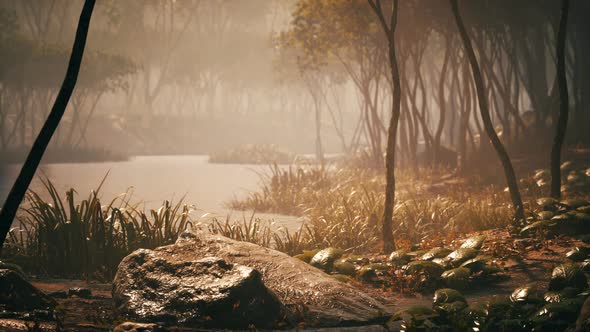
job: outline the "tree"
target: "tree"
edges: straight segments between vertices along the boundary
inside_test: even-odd
[[[20,172],[4,204],[3,208],[0,212],[0,250],[3,245],[15,217],[20,204],[28,188],[47,147],[65,111],[77,81],[86,43],[90,22],[95,4],[96,0],[86,0],[81,13],[77,29],[74,43],[66,75],[51,111],[34,143]]]
[[[519,222],[524,219],[524,210],[514,170],[508,154],[502,143],[497,135],[490,116],[489,108],[483,81],[479,65],[468,34],[460,14],[457,0],[450,0],[452,10],[466,54],[470,64],[476,89],[480,112],[486,133],[492,144],[502,164],[510,193],[512,202],[515,210],[515,221]]]
[[[560,106],[555,135],[551,152],[551,196],[555,198],[560,198],[561,190],[561,181],[560,166],[561,152],[567,128],[569,103],[566,71],[565,48],[567,33],[567,27],[569,7],[569,0],[562,0],[561,15],[557,40],[557,79],[559,87]]]
[[[358,124],[361,132],[366,136],[366,142],[370,147],[372,162],[372,166],[377,169],[383,168],[383,153],[381,139],[386,130],[379,113],[380,93],[384,86],[382,72],[386,65],[386,49],[383,38],[371,9],[366,4],[363,0],[346,1],[340,0],[303,0],[298,2],[294,11],[291,28],[282,35],[282,39],[289,43],[282,43],[298,51],[298,60],[307,70],[318,71],[324,71],[328,69],[330,73],[338,71],[346,75],[355,86],[362,102]],[[355,137],[361,137],[354,135],[349,146],[355,146]]]
[[[401,88],[399,73],[396,56],[395,37],[395,32],[397,23],[398,9],[398,0],[393,0],[391,14],[389,24],[386,22],[380,0],[368,0],[369,4],[377,16],[383,30],[387,37],[389,54],[390,72],[393,83],[393,89],[392,94],[393,98],[392,107],[392,112],[388,129],[386,153],[386,180],[385,201],[383,217],[383,227],[382,231],[383,247],[383,252],[390,252],[395,249],[395,244],[392,231],[393,217],[393,208],[395,200],[395,153],[397,130],[400,116],[401,94],[400,88]]]

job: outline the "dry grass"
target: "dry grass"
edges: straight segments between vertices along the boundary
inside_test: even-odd
[[[2,253],[5,259],[16,263],[35,273],[60,276],[94,278],[108,281],[112,278],[121,259],[134,250],[141,248],[153,248],[175,242],[179,234],[191,224],[190,213],[192,207],[182,204],[182,200],[175,204],[165,201],[159,209],[146,212],[129,203],[129,193],[122,194],[103,206],[98,196],[100,186],[85,199],[77,200],[77,194],[73,189],[67,190],[65,200],[60,196],[55,187],[48,179],[42,179],[45,188],[51,200],[46,202],[37,192],[29,191],[23,204],[17,226],[11,230]]]
[[[355,252],[362,252],[377,246],[380,238],[380,224],[383,208],[385,182],[382,173],[365,168],[331,165],[326,167],[312,166],[292,166],[286,169],[271,167],[269,173],[261,176],[262,184],[260,191],[252,193],[245,199],[230,201],[229,206],[234,209],[297,215],[303,216],[306,222],[298,234],[302,249],[336,247]],[[434,193],[429,191],[427,184],[441,175],[430,169],[424,169],[417,173],[402,171],[397,172],[397,194],[394,215],[396,237],[411,243],[418,243],[426,238],[434,236],[451,236],[510,225],[512,211],[508,203],[508,195],[498,188],[491,187],[475,190],[464,184],[445,185],[442,192]]]

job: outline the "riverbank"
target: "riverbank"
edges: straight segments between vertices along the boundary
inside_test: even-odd
[[[42,163],[46,164],[65,163],[83,163],[102,162],[127,161],[131,156],[119,152],[115,152],[104,148],[92,147],[81,147],[61,146],[59,147],[49,147],[43,156]],[[19,148],[12,148],[0,151],[0,165],[19,164],[23,163],[30,151],[30,146]]]

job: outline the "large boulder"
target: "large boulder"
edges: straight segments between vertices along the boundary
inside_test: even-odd
[[[259,272],[249,267],[237,264],[231,264],[218,257],[192,258],[184,256],[176,256],[173,251],[154,251],[141,249],[126,257],[120,266],[114,283],[114,297],[116,306],[129,318],[152,322],[161,322],[176,325],[209,327],[245,328],[250,326],[269,328],[275,327],[281,323],[285,314],[281,304],[274,295],[264,286]]]
[[[184,232],[175,244],[151,250],[139,250],[126,257],[121,263],[113,284],[113,297],[118,310],[128,318],[143,322],[162,322],[166,318],[182,325],[199,326],[235,327],[246,322],[254,322],[262,315],[265,326],[253,323],[256,327],[287,327],[302,323],[307,327],[326,327],[359,326],[384,323],[391,315],[385,305],[353,287],[338,281],[320,270],[286,254],[250,243],[235,241],[222,236],[203,232]],[[219,310],[207,311],[206,316],[195,304],[205,307],[229,297],[228,293],[233,293],[232,287],[224,288],[215,285],[225,279],[241,285],[249,282],[251,286],[245,287],[244,291],[250,304],[240,301],[238,305],[239,315],[232,311]],[[208,261],[217,262],[218,267],[211,271],[202,265]],[[260,275],[265,288],[255,282]],[[203,304],[194,296],[201,294]],[[158,312],[167,314],[157,316]]]

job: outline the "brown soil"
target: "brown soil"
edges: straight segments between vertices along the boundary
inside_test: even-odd
[[[474,285],[473,289],[463,292],[469,302],[482,301],[494,295],[510,295],[516,288],[531,282],[537,282],[541,289],[546,289],[553,268],[564,261],[564,254],[574,246],[583,246],[581,242],[570,237],[562,236],[553,239],[533,238],[520,239],[511,237],[507,230],[494,230],[482,232],[487,235],[487,239],[482,250],[483,254],[493,256],[497,264],[504,268],[504,277],[481,284]],[[86,299],[75,297],[70,297],[63,299],[57,299],[63,330],[68,331],[109,331],[117,322],[114,317],[114,310],[111,295],[111,285],[102,283],[89,283],[79,280],[44,279],[34,281],[33,284],[44,292],[66,291],[70,288],[77,287],[84,287],[92,290],[92,298]],[[394,311],[417,305],[431,306],[432,300],[432,293],[422,294],[401,295],[393,289],[387,289],[376,287],[367,284],[355,283],[360,289],[384,301]],[[33,326],[35,322],[16,319],[0,319],[0,331],[27,331]],[[53,331],[56,327],[56,322],[42,322],[39,326],[39,331]]]

